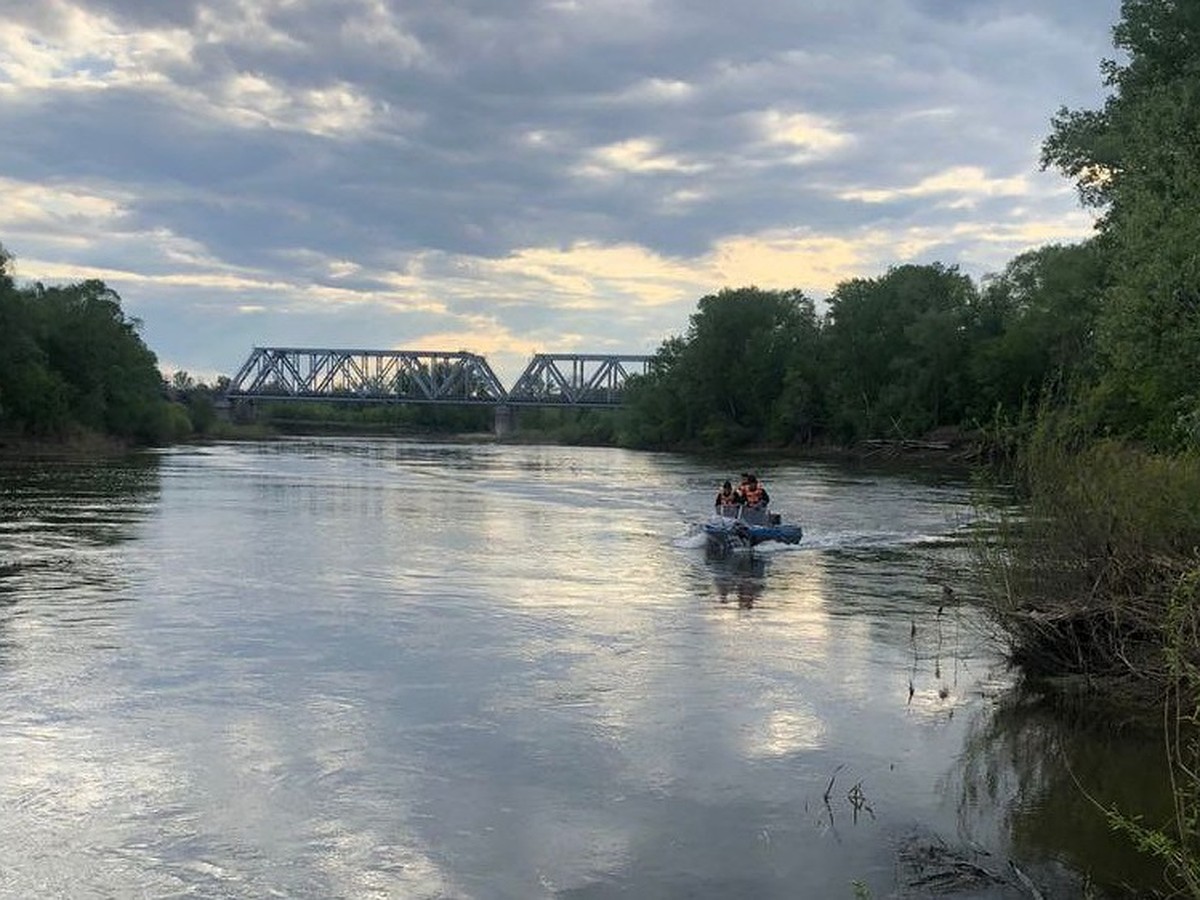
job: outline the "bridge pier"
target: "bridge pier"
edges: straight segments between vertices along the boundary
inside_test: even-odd
[[[514,429],[515,422],[514,417],[514,411],[511,406],[504,404],[500,404],[495,407],[494,416],[494,433],[496,437],[503,438],[511,434]]]

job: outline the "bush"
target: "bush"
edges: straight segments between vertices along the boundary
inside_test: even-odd
[[[1200,460],[1193,456],[1163,456],[1113,442],[1101,442],[1078,449],[1043,425],[1025,451],[1018,470],[1028,501],[1023,515],[1004,518],[994,541],[980,547],[980,560],[986,573],[990,607],[1008,633],[1013,657],[1030,674],[1131,677],[1161,688],[1169,679],[1166,632],[1171,599],[1182,574],[1194,567],[1200,540]]]

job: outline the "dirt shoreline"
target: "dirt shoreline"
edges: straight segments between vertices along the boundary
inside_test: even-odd
[[[27,460],[33,461],[49,459],[76,460],[118,457],[140,449],[132,443],[109,436],[88,432],[63,437],[53,438],[0,433],[0,460],[18,461]]]
[[[924,467],[968,469],[987,463],[986,449],[974,436],[956,435],[947,438],[894,441],[869,441],[846,445],[823,443],[777,446],[761,445],[725,450],[700,446],[682,446],[669,448],[668,452],[704,457],[737,455],[765,462],[769,460],[811,461],[890,467]],[[242,434],[229,430],[206,436],[196,436],[176,442],[175,446],[202,445],[214,442],[273,440],[307,436],[382,437],[452,443],[545,444],[570,445],[546,433],[517,433],[501,437],[488,433],[439,433],[390,431],[378,429],[356,431],[351,429],[332,431],[317,428],[312,430],[254,431]],[[25,460],[110,458],[148,449],[129,441],[93,432],[82,432],[62,437],[40,437],[0,432],[0,460]],[[588,446],[617,446],[607,442]]]

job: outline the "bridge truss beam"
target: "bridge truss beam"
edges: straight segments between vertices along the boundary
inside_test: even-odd
[[[511,405],[552,406],[557,405],[607,407],[619,405],[626,382],[631,375],[646,374],[653,357],[634,355],[576,354],[536,354],[508,393],[506,402]]]
[[[484,357],[466,352],[256,347],[230,383],[226,396],[231,400],[303,400],[497,405],[505,401],[506,392]]]

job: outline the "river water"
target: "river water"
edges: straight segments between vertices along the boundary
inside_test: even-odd
[[[805,526],[804,542],[730,560],[708,560],[696,531],[719,482],[746,464],[606,449],[422,443],[383,439],[298,439],[165,450],[102,463],[4,463],[0,487],[0,895],[27,897],[777,898],[876,896],[1027,897],[1017,871],[1050,896],[1123,896],[1118,886],[1147,876],[1065,777],[1080,778],[1149,790],[1127,764],[1146,748],[1106,728],[1067,727],[1013,700],[994,636],[970,597],[966,547],[972,530],[969,484],[946,475],[906,475],[799,462],[758,465],[779,513]]]

